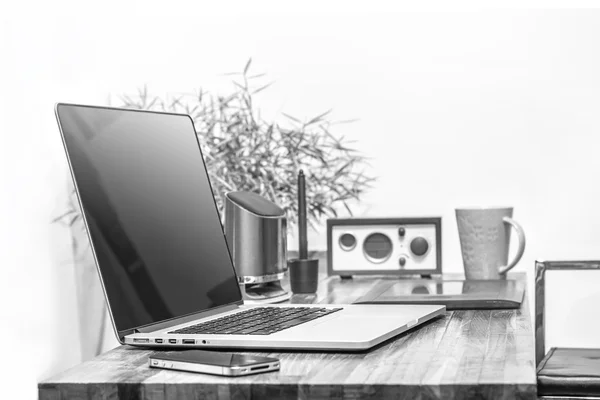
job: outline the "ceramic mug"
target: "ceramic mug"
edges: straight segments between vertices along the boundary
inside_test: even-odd
[[[513,207],[493,208],[482,208],[459,208],[455,209],[463,260],[466,279],[478,280],[495,279],[506,279],[506,273],[518,263],[524,253],[526,241],[524,230],[517,222],[512,219]],[[516,231],[518,238],[518,249],[512,261],[508,262],[511,228]]]

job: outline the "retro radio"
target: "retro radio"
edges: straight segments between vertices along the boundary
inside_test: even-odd
[[[354,275],[416,275],[429,276],[433,274],[441,274],[442,251],[441,246],[441,218],[388,218],[366,219],[362,218],[340,219],[328,219],[327,224],[328,256],[328,275],[339,275],[344,278]]]

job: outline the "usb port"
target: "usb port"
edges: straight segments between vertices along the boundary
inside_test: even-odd
[[[193,339],[183,339],[182,342],[184,344],[195,344],[195,340]]]
[[[139,338],[134,338],[133,341],[135,343],[149,343],[149,339],[145,338],[147,339]]]
[[[163,343],[163,339],[155,339],[155,343],[159,343],[162,344]]]
[[[177,342],[177,340],[175,339],[169,339],[169,343],[172,344],[176,344]]]

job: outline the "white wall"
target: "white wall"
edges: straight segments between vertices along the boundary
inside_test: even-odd
[[[456,12],[415,10],[367,9],[360,3],[304,3],[303,8],[287,10],[277,3],[240,3],[217,6],[195,2],[152,8],[145,2],[103,2],[90,10],[81,2],[62,1],[15,5],[0,8],[0,110],[2,265],[3,278],[0,282],[0,313],[2,341],[14,351],[14,364],[1,370],[0,375],[28,388],[23,395],[34,397],[36,381],[79,362],[79,356],[73,271],[68,230],[48,222],[63,209],[68,171],[53,115],[54,101],[106,104],[108,96],[132,91],[145,83],[157,93],[187,91],[200,87],[216,91],[228,90],[229,82],[219,74],[242,68],[248,57],[253,57],[256,71],[267,72],[277,83],[258,99],[267,116],[283,111],[306,118],[333,106],[336,119],[359,118],[358,122],[338,129],[357,143],[372,158],[372,172],[380,177],[372,191],[365,197],[361,215],[382,216],[442,215],[444,219],[444,270],[460,271],[462,267],[453,211],[455,205],[504,204],[516,206],[515,218],[523,224],[528,236],[528,247],[518,270],[531,272],[534,258],[598,258],[600,235],[600,159],[597,154],[600,119],[600,11],[500,9],[479,11],[469,5]],[[553,282],[551,342],[593,343],[600,325],[560,335],[558,325],[574,326],[570,312],[594,314],[600,276],[585,278],[586,287],[576,288],[577,276],[565,276]],[[311,236],[312,247],[325,248],[321,231]],[[559,300],[574,300],[559,310]]]

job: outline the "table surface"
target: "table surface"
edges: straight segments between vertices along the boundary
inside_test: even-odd
[[[519,310],[474,310],[454,311],[398,336],[368,351],[357,353],[291,352],[254,353],[279,358],[281,362],[281,371],[242,377],[232,378],[148,368],[147,364],[148,356],[154,351],[121,346],[38,384],[40,399],[131,398],[157,399],[178,398],[204,399],[327,398],[353,398],[436,399],[457,398],[536,399],[536,381],[534,339],[526,294],[524,302]],[[350,281],[322,275],[317,294],[313,295],[293,295],[291,303],[351,303],[374,287],[396,277],[356,277]],[[509,279],[525,279],[525,274],[512,274]]]

